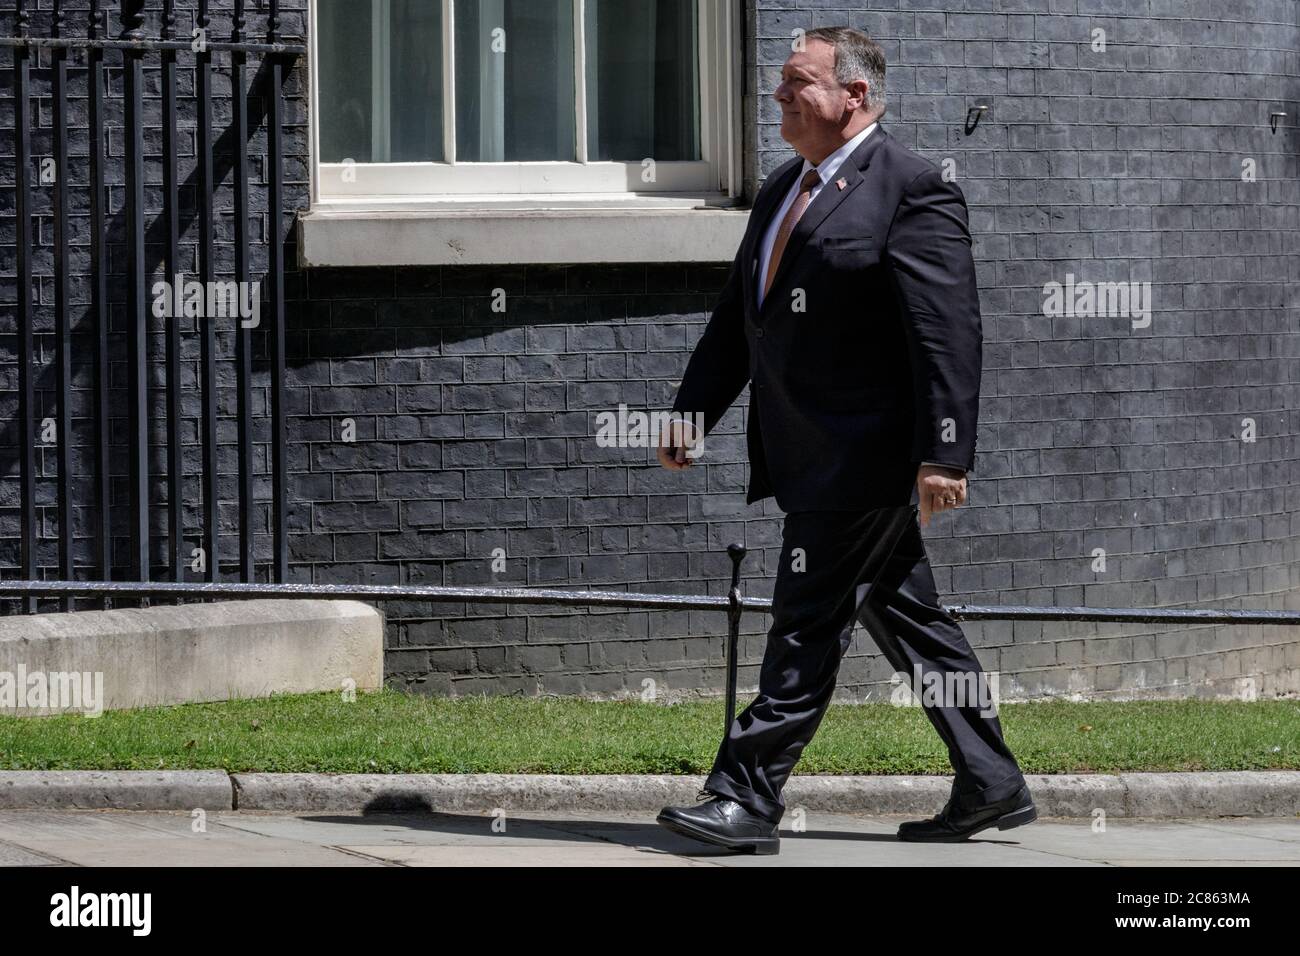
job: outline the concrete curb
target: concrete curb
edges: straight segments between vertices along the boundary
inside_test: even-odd
[[[0,809],[232,810],[234,805],[231,778],[225,771],[0,771]]]
[[[416,810],[444,812],[506,810],[617,810],[655,812],[667,804],[693,805],[705,776],[657,775],[411,775],[235,774],[236,804],[239,809],[277,811],[353,811]],[[1208,773],[1146,773],[1111,775],[1025,775],[1041,815],[1056,817],[1091,817],[1097,808],[1115,817],[1169,818],[1229,816],[1290,816],[1300,814],[1300,771],[1248,771]],[[949,797],[952,778],[931,776],[882,776],[794,775],[783,792],[788,812],[797,806],[811,811],[930,815],[939,811]]]
[[[376,812],[385,811],[462,812],[574,810],[656,812],[665,805],[693,805],[705,777],[674,775],[370,774],[228,773],[217,771],[0,771],[0,809],[244,810],[294,812]],[[1100,808],[1107,816],[1164,819],[1227,816],[1300,816],[1300,770],[1187,773],[1141,773],[1110,775],[1026,775],[1041,816],[1088,819]],[[788,813],[799,807],[809,811],[928,815],[939,811],[949,796],[951,777],[794,775],[784,791]]]

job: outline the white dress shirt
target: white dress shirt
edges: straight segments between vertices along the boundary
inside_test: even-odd
[[[805,158],[802,168],[796,177],[783,202],[769,222],[761,244],[759,264],[756,271],[757,289],[757,301],[760,309],[764,299],[764,286],[774,244],[782,222],[799,194],[801,184],[808,171],[815,168],[818,172],[820,181],[813,186],[809,202],[810,206],[824,186],[831,181],[842,164],[876,128],[878,124],[873,122],[825,158],[816,167]]]

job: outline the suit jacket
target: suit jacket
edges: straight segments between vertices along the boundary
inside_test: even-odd
[[[981,369],[982,331],[966,204],[959,186],[944,181],[937,166],[896,142],[881,125],[842,164],[835,179],[820,190],[793,230],[761,310],[756,306],[759,247],[766,226],[802,169],[800,156],[770,173],[756,197],[745,234],[716,307],[690,359],[673,404],[673,412],[701,414],[707,435],[747,384],[751,383],[747,440],[750,463],[749,503],[772,496],[783,511],[860,509],[910,504],[920,462],[973,469]]]

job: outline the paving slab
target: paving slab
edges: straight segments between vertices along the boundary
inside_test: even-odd
[[[209,813],[204,824],[207,832],[194,832],[191,813],[159,811],[29,811],[0,811],[0,842],[70,864],[84,866],[331,866],[376,865],[376,861],[359,858],[308,840],[269,837],[222,826],[218,813]]]
[[[191,813],[164,811],[0,810],[0,866],[88,865],[249,866],[742,866],[1133,866],[1300,866],[1300,818],[1199,819],[1175,821],[1122,818],[1108,821],[1103,832],[1086,820],[1049,817],[1011,831],[988,831],[961,845],[900,843],[894,834],[899,823],[910,816],[809,812],[782,827],[781,852],[775,856],[735,855],[664,830],[647,812],[548,810],[504,813],[281,813],[221,811],[206,814],[206,832],[194,833]]]

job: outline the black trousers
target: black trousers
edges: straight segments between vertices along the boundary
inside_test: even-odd
[[[703,789],[734,800],[771,822],[779,822],[786,808],[780,794],[804,747],[811,741],[831,700],[840,662],[850,643],[854,621],[860,619],[896,672],[904,673],[946,746],[955,775],[953,790],[966,802],[979,804],[1009,797],[1024,783],[1024,776],[1005,742],[997,715],[988,704],[989,683],[959,624],[940,607],[914,505],[857,512],[809,511],[789,513],[784,520],[782,553],[773,595],[772,623],[761,668],[758,695],[736,719],[721,747]],[[983,693],[971,693],[977,682],[983,685]]]

